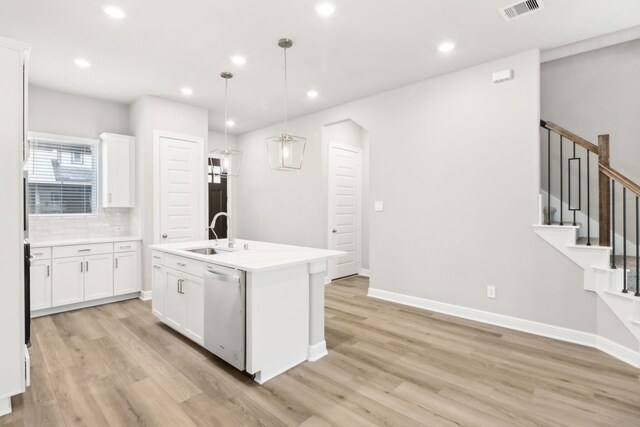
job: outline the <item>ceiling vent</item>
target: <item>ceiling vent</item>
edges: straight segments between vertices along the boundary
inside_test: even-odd
[[[528,0],[526,1],[522,1],[503,8],[499,9],[500,14],[507,22],[519,18],[523,16],[540,10],[544,8],[543,0]]]

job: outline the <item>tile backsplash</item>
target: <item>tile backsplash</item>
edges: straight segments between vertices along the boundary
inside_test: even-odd
[[[67,216],[41,215],[29,217],[29,240],[34,241],[64,240],[100,237],[113,237],[126,236],[130,235],[130,209],[124,208],[112,208],[108,209],[100,209],[97,215],[86,216],[82,215],[74,216]]]

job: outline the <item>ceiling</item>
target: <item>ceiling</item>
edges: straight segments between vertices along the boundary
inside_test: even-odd
[[[289,51],[289,116],[299,116],[448,72],[532,48],[544,50],[640,24],[640,2],[636,0],[546,0],[543,10],[507,23],[498,13],[498,8],[509,5],[513,0],[334,0],[337,10],[332,16],[322,17],[314,11],[316,0],[182,0],[0,0],[0,35],[33,44],[29,78],[33,85],[130,104],[141,95],[153,95],[208,108],[210,112],[210,129],[219,130],[223,127],[224,83],[218,73],[231,70],[236,76],[230,82],[229,116],[237,122],[232,132],[241,133],[277,122],[282,118],[283,54],[276,41],[285,36],[294,40],[295,46]],[[102,7],[109,3],[126,10],[127,17],[117,21],[105,15]],[[446,40],[453,40],[458,46],[449,54],[440,53],[435,46]],[[235,65],[229,58],[237,54],[245,56],[248,62],[242,66]],[[86,58],[92,65],[81,69],[73,63],[73,58]],[[184,85],[193,88],[193,95],[186,97],[179,92]],[[320,94],[315,100],[307,99],[306,91],[316,89]]]

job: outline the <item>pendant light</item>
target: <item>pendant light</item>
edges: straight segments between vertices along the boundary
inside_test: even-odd
[[[237,177],[238,175],[242,158],[242,152],[228,148],[228,83],[231,78],[233,78],[233,74],[228,72],[222,72],[220,76],[225,80],[225,97],[224,128],[224,140],[225,148],[215,150],[209,153],[209,158],[211,169],[211,174],[222,178],[233,177]],[[220,161],[219,169],[215,167],[213,159],[219,159]]]
[[[284,171],[301,170],[306,143],[306,138],[291,135],[287,130],[287,49],[293,47],[293,41],[286,38],[278,40],[278,46],[283,49],[284,53],[284,128],[281,134],[266,139],[269,162],[272,169]]]

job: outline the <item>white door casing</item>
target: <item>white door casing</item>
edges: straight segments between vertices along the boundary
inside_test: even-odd
[[[333,143],[329,143],[329,165],[328,178],[329,204],[328,223],[329,228],[328,239],[328,248],[332,249],[347,252],[344,256],[331,258],[329,262],[329,278],[333,279],[358,274],[360,268],[361,224],[361,148]]]

